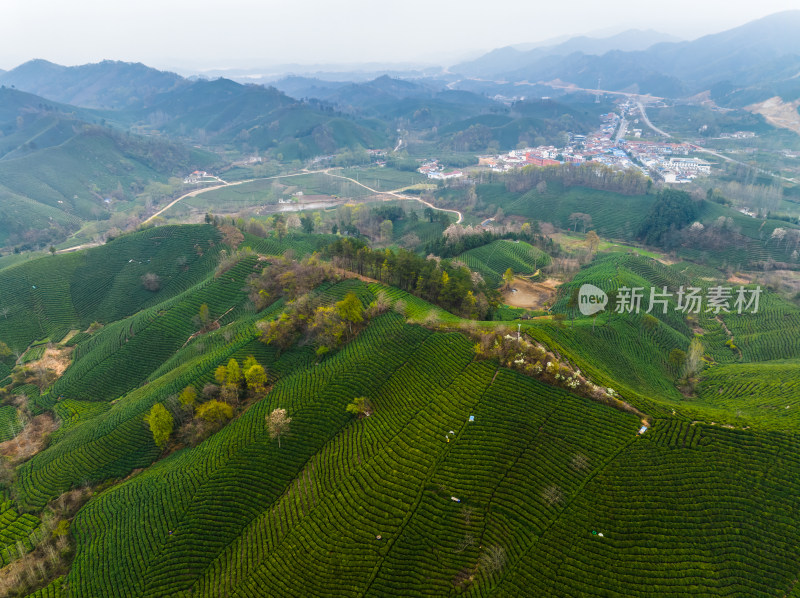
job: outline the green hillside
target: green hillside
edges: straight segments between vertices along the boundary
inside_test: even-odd
[[[208,168],[219,160],[215,155],[165,140],[149,139],[120,132],[99,124],[89,124],[86,120],[97,121],[96,117],[86,111],[58,104],[11,89],[2,88],[0,92],[0,102],[5,106],[0,112],[0,211],[0,246],[13,245],[27,249],[60,241],[87,221],[108,219],[113,212],[130,209],[139,195],[153,182],[166,183],[171,176],[182,176],[198,167]]]
[[[496,286],[502,282],[502,276],[509,267],[517,275],[529,276],[534,274],[542,268],[550,264],[551,260],[549,256],[539,249],[527,243],[518,241],[498,240],[484,246],[467,251],[455,258],[464,263],[472,270],[481,274],[486,281]]]
[[[35,340],[46,338],[58,341],[71,329],[86,329],[94,322],[107,324],[134,313],[147,306],[156,305],[191,288],[207,277],[216,262],[219,249],[219,235],[211,226],[184,226],[152,229],[117,239],[100,248],[43,258],[8,268],[0,271],[0,304],[3,316],[0,320],[0,338],[14,350],[22,351]],[[153,292],[144,288],[141,278],[150,272],[160,278],[160,290]]]
[[[330,114],[313,106],[293,100],[276,89],[252,85],[244,85],[225,79],[218,79],[213,81],[195,81],[163,94],[147,108],[121,115],[130,123],[165,132],[174,136],[208,142],[238,146],[244,143],[249,147],[262,151],[273,150],[281,155],[281,160],[307,159],[320,154],[332,153],[341,148],[361,148],[384,147],[388,142],[382,125],[348,118],[338,114]]]
[[[246,251],[220,270],[221,236],[211,225],[160,227],[129,235],[92,250],[34,260],[0,270],[0,304],[14,306],[0,321],[0,338],[16,349],[41,340],[28,354],[35,364],[50,339],[60,351],[71,347],[69,368],[44,388],[14,382],[16,393],[29,392],[28,415],[6,398],[0,414],[11,436],[20,431],[18,417],[55,417],[61,425],[32,456],[12,462],[15,476],[1,480],[0,558],[11,567],[66,541],[64,555],[24,579],[14,595],[51,596],[624,596],[784,596],[793,588],[800,536],[795,516],[800,492],[795,390],[800,352],[800,310],[769,291],[762,298],[763,312],[753,315],[701,313],[693,323],[672,309],[650,321],[641,313],[582,317],[569,302],[572,289],[589,282],[609,292],[622,286],[718,285],[713,269],[617,253],[600,254],[560,289],[551,313],[564,313],[564,322],[548,317],[521,322],[523,339],[541,344],[602,389],[610,387],[625,404],[571,391],[553,375],[530,375],[526,356],[497,359],[475,347],[487,333],[496,347],[516,344],[504,322],[470,323],[397,288],[330,274],[303,298],[291,294],[318,262],[303,262],[280,275],[280,291],[252,301],[252,280],[284,254],[301,258],[321,249],[335,237],[293,233],[282,239],[245,236]],[[320,352],[312,324],[287,345],[260,342],[263,327],[303,312],[303,306],[333,310],[352,293],[363,308],[382,303],[338,349]],[[213,392],[218,367],[252,356],[267,370],[267,390],[231,402],[232,419],[200,434],[196,417]],[[457,258],[491,274],[509,267],[524,275],[549,257],[525,243],[496,241]],[[706,364],[690,397],[679,387],[669,353],[686,347],[698,333]],[[165,447],[159,447],[143,419],[155,405],[165,405],[176,421]],[[265,418],[279,407],[292,419],[280,441],[272,438]],[[193,418],[175,399],[189,385],[199,392]],[[356,397],[368,397],[371,412],[358,418],[345,409]],[[144,289],[142,276],[158,274],[160,290]],[[52,533],[61,519],[69,523],[65,541]],[[84,497],[72,511],[58,506],[72,496]],[[214,325],[197,324],[204,304]]]
[[[654,196],[628,196],[606,191],[576,187],[565,188],[556,183],[550,184],[545,192],[541,193],[535,189],[523,194],[508,192],[503,184],[493,183],[476,187],[479,198],[494,209],[501,207],[506,214],[522,216],[529,219],[545,221],[571,231],[574,226],[568,217],[574,213],[586,213],[592,217],[592,229],[602,236],[629,240],[635,237],[655,198]],[[577,231],[581,231],[583,225],[578,222]]]

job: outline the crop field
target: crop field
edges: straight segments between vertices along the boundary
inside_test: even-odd
[[[355,179],[371,188],[381,191],[390,191],[422,183],[428,183],[427,177],[415,171],[414,172],[402,171],[386,167],[384,168],[371,168],[345,169],[341,171],[334,171],[333,174],[340,174]]]
[[[120,238],[104,247],[39,259],[0,271],[0,338],[13,350],[24,350],[31,342],[45,338],[60,340],[71,329],[85,329],[94,321],[109,322],[134,313],[144,307],[158,303],[190,288],[207,276],[209,270],[216,262],[216,255],[219,249],[218,234],[211,226],[167,227],[152,229]],[[144,288],[140,279],[149,272],[160,277],[160,290],[155,293]]]
[[[564,189],[552,184],[549,190],[543,194],[534,189],[522,195],[506,191],[504,185],[496,183],[477,187],[478,197],[488,203],[502,208],[507,215],[519,215],[532,220],[548,222],[567,230],[572,230],[573,226],[568,219],[570,215],[577,212],[589,214],[592,218],[591,228],[602,236],[618,239],[632,239],[638,231],[656,196],[630,196],[579,187]],[[578,224],[578,233],[583,230],[582,225]]]
[[[360,199],[375,195],[371,191],[359,185],[355,182],[322,173],[316,173],[281,179],[282,184],[288,185],[308,195],[330,195],[339,198],[356,199]],[[334,171],[333,174],[340,174],[340,171]]]
[[[73,346],[71,367],[41,395],[34,384],[18,385],[13,392],[29,395],[33,415],[50,410],[60,422],[41,451],[17,464],[12,486],[0,488],[0,565],[41,543],[47,504],[73,488],[104,484],[69,524],[76,555],[67,573],[31,596],[174,596],[180,598],[232,596],[598,596],[792,596],[800,553],[800,460],[797,434],[800,418],[800,309],[766,290],[758,314],[702,313],[689,321],[670,300],[667,313],[583,316],[568,302],[572,289],[588,282],[608,291],[621,287],[699,286],[704,290],[725,281],[720,271],[683,262],[669,266],[646,256],[614,252],[598,256],[561,287],[551,312],[565,316],[520,321],[523,333],[645,413],[649,429],[639,434],[643,419],[476,357],[474,340],[451,330],[466,321],[399,289],[353,279],[324,283],[310,293],[328,307],[353,292],[365,308],[381,293],[404,308],[375,317],[352,341],[321,357],[308,337],[284,351],[260,342],[257,323],[278,317],[288,306],[283,298],[257,313],[247,299],[246,277],[265,266],[251,253],[225,272],[215,276],[220,241],[212,227],[161,227],[129,236],[94,251],[37,260],[0,271],[20,294],[20,312],[9,311],[8,322],[24,313],[43,315],[35,324],[17,331],[0,316],[0,331],[25,344],[23,361],[36,358],[50,342]],[[157,403],[167,404],[189,384],[199,390],[213,381],[217,366],[252,355],[265,366],[270,387],[267,395],[245,405],[227,425],[194,447],[175,431],[167,451],[157,447],[142,417]],[[528,275],[549,261],[548,255],[524,243],[500,240],[458,257],[490,280],[509,268]],[[334,237],[295,233],[280,241],[246,236],[244,245],[265,256],[292,252],[297,258],[320,249]],[[690,393],[677,384],[681,373],[669,357],[675,349],[685,351],[694,337],[703,344],[703,366]],[[10,404],[0,407],[0,441],[13,438],[27,418]],[[264,418],[275,408],[287,408],[292,424],[279,443],[271,438]],[[193,319],[204,302],[220,326],[199,336]],[[146,265],[160,273],[162,290],[144,293],[139,279]],[[368,397],[374,411],[360,419],[344,409],[357,397]],[[64,264],[52,277],[37,276],[38,262]],[[46,300],[52,291],[69,298],[68,308]],[[482,322],[481,330],[503,330],[501,322]],[[187,257],[178,263],[162,245]],[[506,308],[499,316],[513,319],[519,312]],[[119,272],[126,264],[143,270]]]
[[[792,512],[798,507],[792,492],[799,463],[795,452],[779,448],[795,441],[787,437],[719,429],[709,426],[674,425],[667,420],[620,453],[587,481],[583,491],[565,505],[562,514],[514,566],[500,578],[492,596],[519,596],[531,591],[540,596],[578,595],[605,596],[657,595],[662,596],[784,596],[794,586],[798,528]]]
[[[291,250],[296,257],[304,256],[323,249],[324,247],[338,238],[333,235],[309,234],[293,231],[280,240],[274,237],[262,238],[246,234],[244,245],[256,252],[263,255],[282,255]]]
[[[15,407],[10,405],[0,406],[0,442],[12,439],[19,431],[22,427],[17,415],[17,411]]]
[[[434,241],[440,238],[446,226],[439,221],[433,222],[429,222],[420,215],[419,219],[416,223],[407,217],[395,222],[393,231],[395,241],[401,243],[407,239],[414,240],[415,236],[419,243],[412,243],[408,248],[412,250],[416,249],[415,244],[423,245]],[[418,209],[422,205],[415,202],[403,202],[403,206],[408,214],[411,210],[422,212]]]
[[[753,364],[733,364],[711,367],[705,373],[698,389],[699,399],[709,405],[734,414],[742,421],[757,422],[762,426],[774,426],[780,429],[788,429],[797,430],[800,419],[800,360],[789,361],[761,362]]]
[[[40,522],[38,518],[29,514],[20,514],[15,511],[11,500],[6,496],[0,500],[0,566],[5,565],[17,558],[23,553],[29,551],[37,541],[36,532]]]
[[[113,587],[111,595],[264,596],[450,595],[454,594],[518,596],[535,587],[538,595],[642,596],[652,587],[662,595],[723,595],[730,583],[745,595],[777,595],[791,586],[800,530],[789,515],[798,499],[779,502],[778,487],[794,495],[800,459],[778,450],[776,437],[664,418],[640,438],[638,419],[473,358],[470,346],[460,335],[432,333],[390,314],[377,319],[355,342],[314,368],[297,368],[278,381],[269,396],[198,448],[180,451],[99,497],[81,511],[74,525],[79,550],[66,580],[77,593],[91,595]],[[281,406],[292,414],[292,429],[280,447],[268,438],[263,421],[270,409]],[[364,420],[350,419],[343,405],[363,394],[375,403],[375,415]],[[499,570],[477,566],[499,550],[503,556]],[[731,507],[709,516],[708,506],[721,500]],[[759,509],[766,500],[776,512]],[[675,566],[690,574],[674,576]]]
[[[193,319],[202,304],[207,304],[213,317],[218,318],[227,313],[227,322],[231,321],[243,307],[248,298],[243,290],[246,277],[255,270],[256,260],[248,257],[223,276],[198,285],[155,308],[148,309],[106,327],[76,348],[76,362],[53,387],[51,395],[80,400],[111,400],[140,385],[153,370],[182,346],[197,329]]]
[[[508,268],[512,269],[516,275],[533,275],[537,270],[550,264],[550,256],[539,249],[527,243],[504,240],[498,240],[484,246],[464,252],[456,258],[464,263],[472,270],[481,274],[487,282],[496,286],[501,284],[503,275]]]

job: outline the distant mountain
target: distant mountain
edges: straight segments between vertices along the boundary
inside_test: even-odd
[[[305,159],[319,154],[332,153],[341,148],[367,148],[384,147],[388,143],[383,126],[349,119],[326,108],[292,99],[275,88],[256,85],[243,85],[227,79],[219,79],[212,81],[198,80],[154,98],[151,106],[127,115],[150,129],[210,145],[227,144],[263,151],[275,150],[286,159]]]
[[[326,101],[339,105],[348,105],[359,106],[385,100],[415,97],[433,97],[445,85],[427,81],[423,83],[383,75],[372,80],[364,82],[336,81],[328,81],[316,78],[289,76],[274,82],[274,86],[289,95],[296,98],[312,98]]]
[[[362,63],[360,64],[285,64],[259,68],[235,69],[220,69],[205,71],[189,78],[215,79],[221,77],[233,80],[245,84],[273,85],[276,81],[289,77],[311,78],[328,82],[366,82],[385,75],[393,78],[414,79],[435,76],[441,73],[442,66],[423,65],[414,63]]]
[[[496,49],[479,58],[453,66],[449,70],[471,76],[484,76],[513,71],[549,56],[564,56],[577,52],[589,55],[601,55],[614,50],[625,51],[633,51],[644,50],[658,43],[678,41],[677,37],[651,30],[643,30],[631,29],[609,37],[599,38],[584,36],[573,37],[560,42],[546,45],[522,44]]]
[[[593,55],[602,55],[613,50],[624,51],[638,51],[645,50],[659,43],[681,41],[677,37],[650,29],[646,30],[631,29],[606,38],[596,38],[584,36],[576,37],[546,49],[552,55],[566,55],[576,52]]]
[[[177,74],[157,70],[138,63],[111,61],[69,67],[59,65],[43,60],[32,60],[0,75],[0,84],[17,88],[51,100],[83,107],[102,109],[120,109],[147,105],[151,98],[161,93],[178,88],[187,82]]]
[[[555,51],[539,49],[521,53],[508,49],[497,50],[475,61],[452,68],[470,76],[488,77],[510,81],[551,81],[557,79],[594,89],[601,78],[601,88],[618,91],[632,91],[674,97],[689,95],[711,89],[718,89],[717,98],[726,98],[730,101],[745,88],[764,89],[754,95],[761,97],[777,84],[792,80],[800,71],[800,37],[796,33],[800,28],[800,11],[787,11],[760,19],[733,29],[686,42],[661,42],[643,50],[635,51],[616,49],[597,56],[589,46],[561,57]],[[581,43],[571,40],[560,45],[565,50],[580,47]],[[784,93],[800,92],[800,85],[783,85]],[[645,41],[648,35],[640,35],[639,40]],[[637,36],[631,35],[629,39],[633,42]]]
[[[12,244],[32,247],[42,243],[56,242],[88,220],[107,218],[110,214],[107,198],[114,202],[130,202],[152,182],[166,182],[170,176],[178,176],[197,168],[209,168],[218,160],[215,155],[163,139],[147,138],[125,133],[81,119],[92,115],[81,109],[53,103],[40,97],[10,88],[1,88],[0,93],[0,233],[0,245]]]
[[[326,99],[339,89],[348,85],[348,82],[340,81],[326,81],[318,78],[292,75],[277,80],[272,82],[272,86],[289,96],[298,99],[307,98]]]

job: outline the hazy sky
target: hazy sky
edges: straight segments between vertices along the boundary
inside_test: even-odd
[[[79,64],[106,59],[138,61],[160,68],[207,69],[231,67],[252,68],[289,63],[423,62],[436,64],[455,62],[467,53],[513,44],[602,30],[654,29],[689,39],[724,30],[775,12],[798,8],[798,0],[668,0],[660,3],[647,0],[594,0],[501,2],[481,0],[303,0],[213,0],[0,0],[0,68],[8,69],[32,58],[43,58],[62,64]]]

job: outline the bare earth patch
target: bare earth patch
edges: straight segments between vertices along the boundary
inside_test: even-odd
[[[798,113],[798,107],[800,107],[800,100],[796,100],[791,102],[784,102],[778,95],[763,102],[750,105],[744,108],[747,110],[761,115],[774,127],[787,129],[800,134],[800,113]]]
[[[727,280],[727,282],[737,284],[749,284],[751,281],[748,279],[741,276],[735,275],[731,275]]]
[[[71,363],[71,354],[74,347],[54,348],[47,347],[42,358],[38,360],[30,362],[28,366],[33,369],[42,368],[53,371],[60,378]]]
[[[552,300],[560,283],[557,279],[548,279],[542,282],[533,282],[527,281],[521,278],[515,278],[511,286],[516,292],[508,290],[503,293],[503,300],[508,306],[535,310],[542,309],[546,303]]]
[[[25,461],[43,449],[48,436],[57,429],[59,424],[54,416],[49,413],[44,413],[33,418],[15,438],[4,442],[0,443],[0,454],[11,459],[15,463]]]

